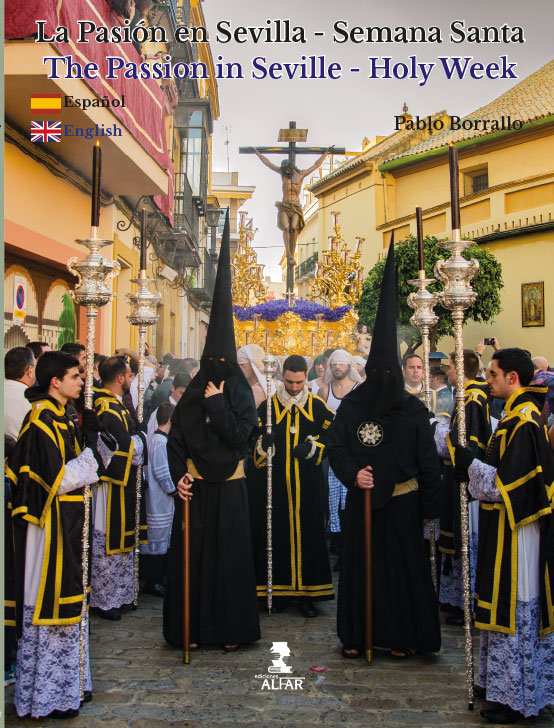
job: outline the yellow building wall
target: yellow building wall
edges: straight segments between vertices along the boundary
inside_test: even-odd
[[[490,243],[483,246],[494,254],[501,264],[504,286],[501,292],[503,310],[493,323],[483,324],[468,322],[464,327],[464,346],[473,347],[484,337],[497,337],[501,346],[515,346],[530,350],[532,356],[546,356],[550,365],[554,365],[554,317],[552,271],[554,271],[554,230]],[[544,291],[545,327],[522,327],[521,287],[522,284],[544,280]],[[438,343],[438,349],[448,354],[453,348],[453,339],[444,337]],[[494,350],[488,346],[483,359],[488,364]]]
[[[554,204],[554,183],[539,185],[515,192],[506,193],[505,198],[505,211],[507,214],[521,211],[544,205],[550,205]]]
[[[90,196],[67,181],[52,174],[47,168],[19,150],[15,145],[7,143],[5,147],[5,173],[10,182],[5,188],[5,219],[42,235],[46,234],[54,247],[57,242],[67,248],[68,253],[63,262],[73,254],[80,259],[85,257],[86,249],[74,240],[87,237],[90,232]],[[138,341],[136,327],[130,325],[127,318],[131,310],[124,295],[137,289],[130,281],[138,278],[139,252],[133,245],[133,237],[140,235],[135,225],[125,232],[118,231],[116,225],[118,221],[129,222],[123,211],[114,204],[101,207],[100,226],[100,237],[115,240],[114,245],[103,247],[102,254],[109,260],[119,260],[122,265],[121,273],[110,284],[116,294],[112,302],[101,309],[101,324],[97,326],[96,351],[105,354],[111,353],[118,347],[136,348]],[[168,312],[166,326],[161,327],[163,336],[158,336],[157,350],[164,352],[173,351],[180,356],[181,344],[180,318],[181,298],[177,291],[166,287],[163,291],[164,309]],[[57,261],[60,257],[59,252],[45,248],[41,254]],[[152,263],[148,262],[148,272],[152,273]],[[148,331],[147,340],[151,342],[152,332]],[[170,312],[174,312],[172,325]]]

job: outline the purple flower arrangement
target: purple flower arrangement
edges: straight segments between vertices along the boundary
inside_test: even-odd
[[[337,322],[353,307],[346,305],[333,309],[314,302],[300,299],[296,301],[294,305],[290,306],[288,300],[284,298],[282,299],[271,300],[257,305],[244,308],[239,306],[233,306],[233,311],[236,318],[240,321],[244,321],[253,320],[253,316],[257,314],[261,315],[261,320],[268,321],[274,321],[287,311],[291,311],[298,315],[304,321],[315,320],[316,314],[323,314],[323,320],[329,322]]]

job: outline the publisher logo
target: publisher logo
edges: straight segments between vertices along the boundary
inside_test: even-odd
[[[303,690],[304,677],[292,677],[293,668],[286,663],[286,658],[289,658],[291,653],[287,642],[273,642],[270,651],[273,656],[271,663],[267,669],[267,674],[260,674],[255,676],[256,679],[261,681],[261,691],[275,691],[283,690],[290,691]]]

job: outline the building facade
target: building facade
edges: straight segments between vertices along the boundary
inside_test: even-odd
[[[502,346],[521,346],[554,362],[554,322],[547,309],[553,289],[547,276],[554,265],[554,70],[554,60],[490,103],[464,118],[466,129],[450,129],[450,117],[443,111],[430,115],[431,126],[417,131],[401,130],[385,138],[376,138],[355,158],[311,185],[310,191],[317,199],[317,210],[301,235],[315,238],[319,251],[325,247],[332,226],[331,211],[341,212],[341,226],[346,240],[353,240],[356,235],[364,236],[362,263],[366,274],[383,253],[394,230],[396,242],[415,232],[415,207],[423,207],[423,234],[445,238],[450,234],[448,147],[453,142],[460,152],[461,235],[489,249],[501,263],[503,272],[502,313],[490,324],[468,323],[465,328],[467,345],[474,346],[484,337],[496,336]],[[497,131],[475,129],[475,119],[495,120],[500,127]],[[521,121],[521,129],[508,128],[508,118]],[[452,347],[452,341],[442,340],[438,347],[444,351]],[[437,121],[444,123],[444,130],[436,132]]]
[[[205,256],[207,240],[203,222],[207,204],[213,123],[219,114],[217,86],[212,73],[209,79],[155,80],[119,77],[108,82],[105,71],[106,56],[117,55],[136,63],[152,63],[167,52],[177,61],[213,66],[208,43],[171,43],[176,25],[204,25],[200,1],[176,0],[153,4],[145,24],[166,28],[167,43],[77,43],[76,21],[84,16],[79,3],[62,0],[55,6],[45,0],[20,4],[10,0],[6,7],[5,81],[6,85],[5,220],[5,294],[4,335],[6,348],[38,338],[56,347],[63,296],[77,283],[66,267],[70,256],[84,257],[86,250],[74,241],[90,236],[92,149],[97,139],[102,149],[102,180],[100,237],[114,242],[102,250],[105,257],[120,262],[121,272],[112,282],[115,298],[99,311],[96,350],[106,354],[121,346],[135,348],[138,334],[126,319],[130,311],[124,295],[134,289],[131,280],[138,277],[139,258],[138,241],[141,208],[148,210],[148,272],[162,296],[158,322],[147,335],[158,357],[169,351],[179,356],[199,356],[202,346],[202,320],[208,316],[215,275],[213,261]],[[98,62],[101,74],[97,79],[49,78],[43,56],[76,55],[82,62]],[[46,122],[61,121],[61,140],[36,143],[30,140],[31,122]],[[49,36],[58,24],[69,28],[69,42],[35,43],[37,18],[45,19]],[[108,2],[95,3],[96,23],[112,27],[123,21],[112,13]],[[37,108],[36,98],[59,98],[60,110],[54,115]],[[76,309],[77,339],[84,343],[85,312]],[[25,298],[25,311],[18,313],[17,292]]]

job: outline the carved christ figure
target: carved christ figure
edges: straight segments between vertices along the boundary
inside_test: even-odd
[[[291,163],[288,158],[283,161],[280,166],[276,165],[254,148],[254,152],[263,164],[281,176],[283,196],[282,201],[275,203],[278,210],[277,226],[282,230],[288,266],[291,270],[295,265],[295,253],[297,236],[305,226],[302,209],[299,203],[303,180],[321,165],[333,148],[329,147],[315,162],[312,166],[304,170],[300,170]]]

